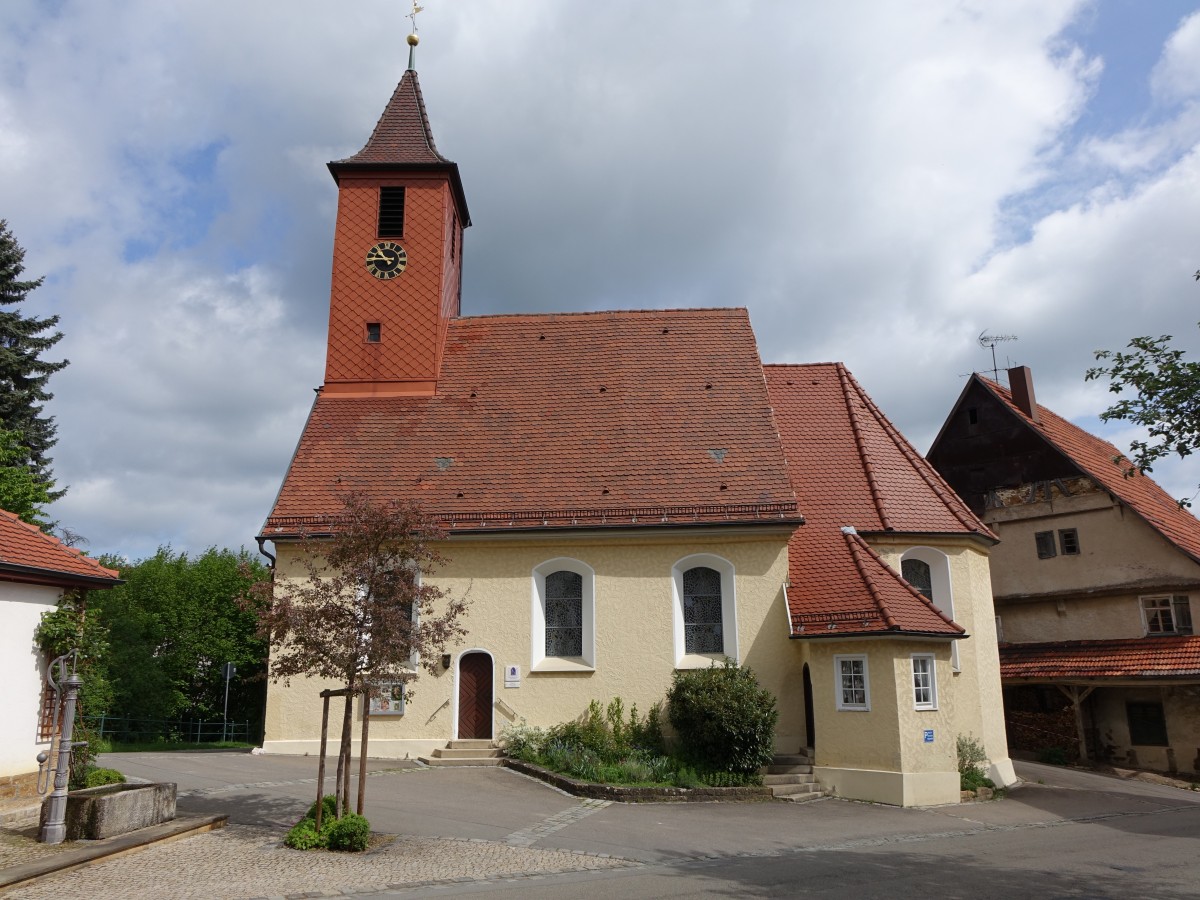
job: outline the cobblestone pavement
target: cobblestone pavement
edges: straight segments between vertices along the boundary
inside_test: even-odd
[[[30,826],[29,828],[21,829],[10,828],[0,829],[0,869],[21,865],[51,856],[76,845],[70,844],[49,845],[38,843],[36,839],[36,826]]]
[[[130,900],[173,898],[337,897],[375,891],[626,867],[638,865],[626,860],[562,850],[544,850],[489,841],[396,837],[363,854],[294,851],[283,846],[280,830],[238,825],[149,848],[14,888],[4,896],[24,900],[83,898],[126,898]]]

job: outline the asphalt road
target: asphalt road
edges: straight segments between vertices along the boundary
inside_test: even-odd
[[[1033,764],[1017,767],[1027,781],[1002,801],[913,810],[828,799],[804,804],[618,804],[584,809],[577,799],[505,769],[396,769],[396,762],[373,761],[366,812],[375,830],[409,835],[469,839],[608,855],[636,861],[641,865],[623,869],[376,893],[362,896],[625,897],[966,897],[1200,898],[1200,793]],[[165,754],[109,755],[103,760],[130,775],[179,783],[181,813],[226,812],[235,823],[289,827],[315,797],[315,759],[223,753]]]

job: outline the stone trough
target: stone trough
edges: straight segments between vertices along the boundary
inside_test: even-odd
[[[176,783],[123,783],[69,792],[67,799],[65,840],[95,840],[111,837],[172,820],[176,813]],[[42,825],[46,820],[48,806],[48,801],[42,807]]]

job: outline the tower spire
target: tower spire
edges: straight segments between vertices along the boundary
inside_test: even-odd
[[[419,42],[419,37],[417,33],[416,15],[423,11],[423,7],[417,4],[417,0],[413,0],[412,10],[406,17],[410,19],[412,23],[412,29],[410,33],[407,37],[407,41],[409,48],[408,70],[415,70],[415,49]]]

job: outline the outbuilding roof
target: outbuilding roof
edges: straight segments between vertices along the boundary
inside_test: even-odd
[[[71,586],[110,587],[120,583],[118,571],[107,568],[73,548],[68,547],[56,538],[21,520],[11,512],[0,510],[0,581],[13,581]]]
[[[1001,679],[1016,681],[1059,681],[1096,679],[1200,677],[1200,636],[1156,636],[1143,638],[1011,644],[1000,644]]]
[[[414,499],[452,531],[563,527],[643,526],[722,523],[799,523],[800,518],[769,401],[753,332],[745,308],[462,317],[449,323],[440,377],[435,396],[358,398],[319,395],[262,536],[270,539],[319,532],[341,508],[341,494],[357,490],[379,499]]]
[[[1200,563],[1200,521],[1184,508],[1150,477],[1140,473],[1126,476],[1131,464],[1121,461],[1126,458],[1115,446],[1062,418],[1044,406],[1037,404],[1039,422],[1035,421],[1016,404],[1009,389],[976,373],[974,378],[998,399],[1031,430],[1038,434],[1106,490],[1118,498],[1165,538],[1194,560]]]
[[[764,369],[796,497],[805,514],[806,526],[793,534],[789,547],[790,584],[788,595],[794,637],[888,634],[922,634],[956,637],[965,633],[878,556],[861,533],[906,533],[968,535],[994,541],[994,536],[896,429],[841,363],[765,365]]]

